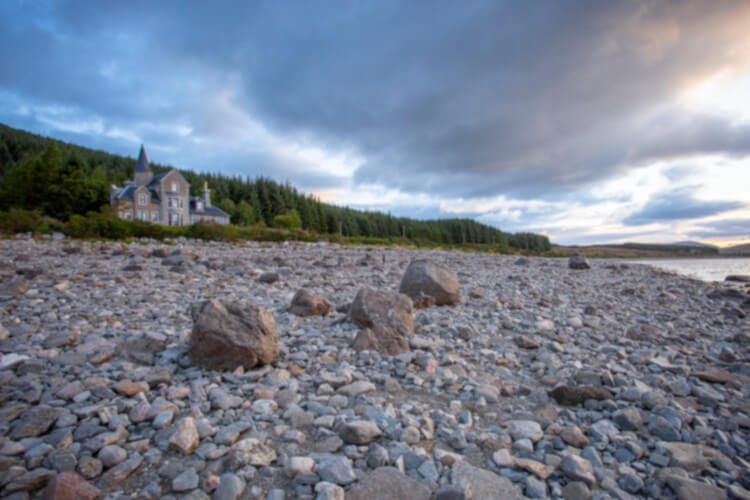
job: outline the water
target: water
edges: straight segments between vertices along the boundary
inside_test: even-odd
[[[630,262],[650,265],[654,267],[704,281],[723,281],[726,276],[731,274],[750,275],[750,258],[702,258],[698,259],[641,259]]]

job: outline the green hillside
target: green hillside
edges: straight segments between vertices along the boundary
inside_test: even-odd
[[[253,179],[179,170],[191,186],[191,195],[198,195],[204,181],[209,182],[214,203],[232,215],[232,223],[246,226],[260,224],[270,227],[298,227],[311,232],[323,234],[339,233],[345,237],[397,238],[441,244],[493,245],[500,248],[525,249],[539,252],[549,250],[550,242],[546,236],[528,233],[511,234],[469,219],[418,220],[376,212],[358,210],[323,203],[311,196],[299,192],[292,186],[261,177]],[[136,160],[129,158],[54,140],[0,124],[0,211],[15,208],[39,211],[43,214],[65,222],[72,215],[96,211],[108,202],[108,186],[113,183],[119,185],[132,178]],[[156,175],[172,166],[150,164]]]

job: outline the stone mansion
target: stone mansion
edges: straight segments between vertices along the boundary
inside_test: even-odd
[[[110,186],[110,204],[116,207],[117,216],[124,219],[145,221],[168,225],[187,225],[202,221],[208,221],[220,224],[229,224],[230,215],[216,207],[212,206],[208,187],[205,183],[201,197],[191,197],[189,193],[189,184],[175,168],[168,172],[154,176],[150,168],[144,148],[141,146],[133,181],[126,181],[124,187]]]

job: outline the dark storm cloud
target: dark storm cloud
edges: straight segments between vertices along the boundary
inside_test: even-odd
[[[735,201],[707,201],[695,199],[692,195],[693,189],[687,188],[659,194],[651,198],[643,208],[623,219],[624,224],[634,226],[658,222],[668,222],[680,220],[696,219],[720,214],[732,210],[744,207],[747,203]]]
[[[188,141],[194,136],[211,141],[230,128],[241,131],[245,122],[227,117],[223,128],[208,125],[202,103],[219,89],[232,91],[228,104],[281,136],[305,138],[324,148],[356,150],[365,160],[353,177],[355,182],[444,197],[509,196],[525,198],[550,198],[622,172],[626,165],[696,154],[746,155],[750,150],[750,126],[728,122],[725,118],[690,113],[667,103],[685,86],[735,60],[736,48],[750,18],[750,4],[741,1],[529,2],[406,2],[385,0],[354,2],[93,2],[62,0],[55,2],[4,2],[0,7],[0,54],[13,70],[0,72],[0,87],[38,106],[63,103],[79,113],[104,117],[105,125],[134,130],[144,140],[156,133],[145,124],[165,124],[158,141],[174,143],[176,163],[194,159]],[[270,153],[253,158],[263,170],[297,172]],[[172,123],[186,123],[193,131],[187,138],[169,130]]]

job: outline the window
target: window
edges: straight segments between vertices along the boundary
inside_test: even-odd
[[[142,205],[146,205],[147,201],[146,200],[146,195],[144,194],[139,194],[138,199],[139,204]]]
[[[158,211],[152,211],[151,214],[151,221],[154,222],[158,222],[159,220],[159,215]]]
[[[176,182],[172,182],[171,185],[171,191],[174,192],[178,192],[178,184]]]
[[[147,221],[148,219],[148,212],[144,210],[138,210],[138,219],[142,221]]]
[[[196,208],[198,211],[202,211],[203,210],[203,206],[201,202],[197,202],[196,204]]]
[[[199,221],[199,217],[197,216],[192,216],[192,219],[191,220],[193,224],[197,223]]]

